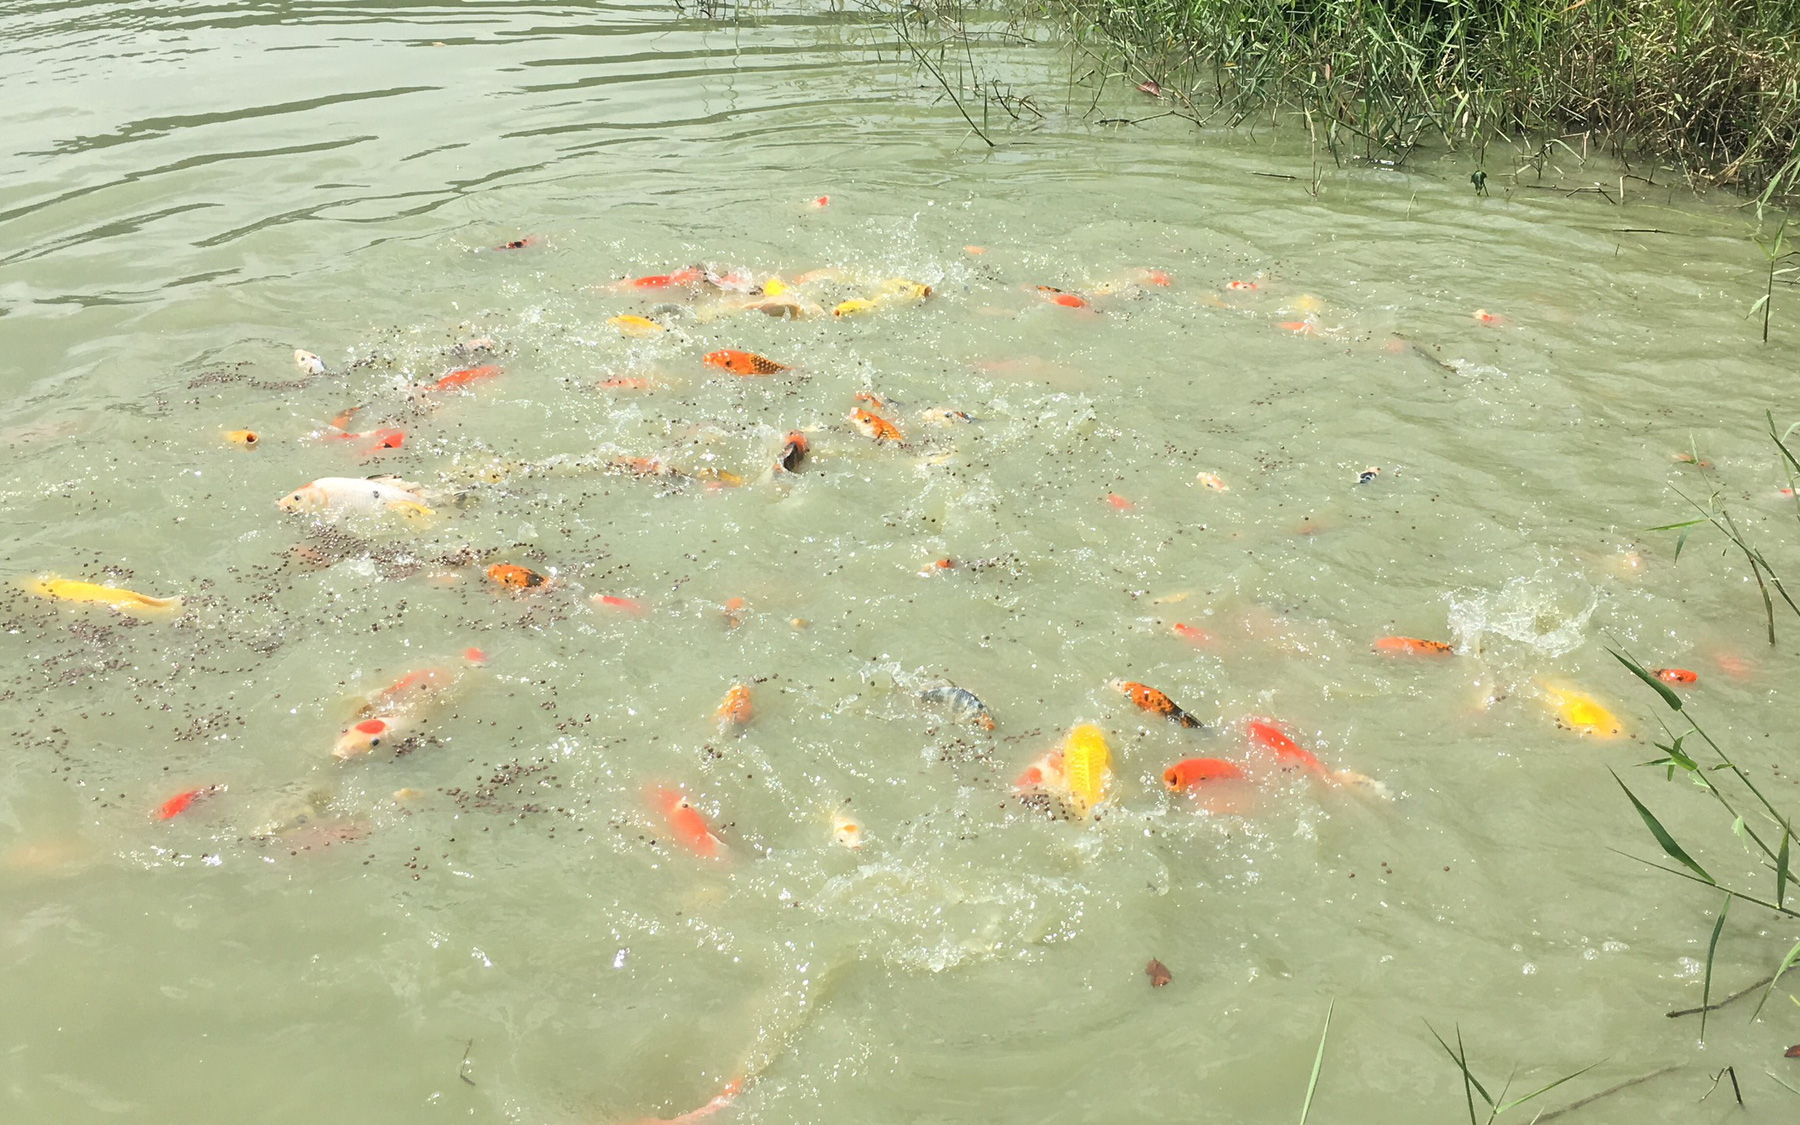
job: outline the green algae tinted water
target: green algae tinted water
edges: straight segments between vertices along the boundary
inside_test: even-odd
[[[1139,94],[1080,86],[1058,41],[978,49],[976,64],[1038,107],[982,145],[877,19],[798,3],[718,14],[653,5],[15,5],[0,17],[0,389],[4,539],[0,690],[0,1118],[10,1121],[626,1122],[712,1107],[719,1122],[1296,1121],[1327,1006],[1335,1003],[1314,1121],[1454,1120],[1463,1082],[1426,1027],[1460,1028],[1480,1078],[1518,1094],[1598,1061],[1523,1115],[1676,1066],[1567,1120],[1786,1120],[1797,1102],[1765,1076],[1800,1029],[1780,989],[1757,1023],[1743,1003],[1699,1026],[1661,1013],[1699,1003],[1714,898],[1619,855],[1655,848],[1606,769],[1624,773],[1714,871],[1767,882],[1698,794],[1646,770],[1660,705],[1605,649],[1699,673],[1686,698],[1789,808],[1791,628],[1767,646],[1754,585],[1714,538],[1648,532],[1716,485],[1780,570],[1794,532],[1762,413],[1793,414],[1792,325],[1778,299],[1770,345],[1745,318],[1763,283],[1745,212],[1632,179],[1619,206],[1620,169],[1564,156],[1542,179],[1491,157],[1487,199],[1459,160],[1323,169],[1296,131],[1203,132],[1177,119],[1093,126],[1158,110]],[[1080,722],[1100,725],[1114,757],[1106,802],[1076,821],[1014,794],[1014,779]],[[453,680],[400,744],[342,763],[330,751],[364,696],[430,668]],[[419,484],[430,510],[322,522],[275,506],[306,481],[381,473]],[[1721,931],[1714,989],[1732,992],[1769,971],[1796,929],[1741,903]],[[135,617],[27,592],[43,574],[184,598],[179,612]],[[1192,756],[1261,766],[1228,800],[1167,795],[1162,771]],[[1349,785],[1278,769],[1245,735],[1251,717],[1270,717]],[[693,856],[658,807],[657,790],[682,790],[725,847],[717,861]],[[1591,693],[1626,730],[1613,740],[1558,728],[1555,689]],[[1131,707],[1113,678],[1156,686],[1208,726],[1192,731]],[[825,314],[787,320],[740,309],[770,277]],[[915,698],[949,682],[986,703],[992,732]],[[790,370],[745,379],[702,361],[718,348],[767,354]],[[1370,649],[1391,633],[1454,643],[1456,657],[1397,659]],[[850,424],[862,395],[906,438],[879,445]],[[752,722],[722,731],[714,711],[735,682],[751,687]],[[697,265],[725,283],[616,288]],[[1703,1093],[1726,1064],[1743,1080],[1746,1109]],[[485,580],[496,563],[550,578],[522,593]],[[792,430],[810,446],[797,473],[770,472]],[[835,843],[833,813],[861,824],[860,850]],[[500,370],[443,391],[420,389],[481,365]],[[165,801],[223,786],[164,821]],[[667,330],[625,335],[626,314]]]

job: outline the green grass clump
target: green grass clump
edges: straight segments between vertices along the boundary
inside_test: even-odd
[[[1800,195],[1800,0],[1061,0],[1063,6],[1172,94],[1210,105],[1234,123],[1268,105],[1291,105],[1307,111],[1331,136],[1401,156],[1425,140],[1483,145],[1500,137],[1591,134],[1607,139],[1621,155],[1671,162],[1698,184],[1727,185],[1770,202]]]

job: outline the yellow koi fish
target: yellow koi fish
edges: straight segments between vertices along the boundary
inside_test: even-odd
[[[878,306],[876,301],[860,298],[853,298],[841,302],[831,310],[833,317],[842,317],[858,315],[875,310]]]
[[[650,337],[667,331],[666,327],[646,317],[632,314],[625,314],[611,317],[607,323],[613,326],[624,336],[636,338]]]
[[[1608,739],[1620,737],[1624,732],[1623,724],[1613,713],[1591,696],[1560,686],[1545,684],[1543,688],[1546,700],[1555,712],[1558,725],[1581,734],[1589,734]]]
[[[1062,768],[1067,787],[1080,811],[1084,813],[1104,799],[1106,783],[1110,770],[1110,751],[1102,731],[1094,724],[1081,724],[1072,729],[1064,745]]]
[[[78,603],[104,604],[125,613],[172,613],[181,609],[182,599],[178,597],[166,598],[153,597],[129,590],[51,576],[43,576],[24,583],[25,591],[41,597]]]

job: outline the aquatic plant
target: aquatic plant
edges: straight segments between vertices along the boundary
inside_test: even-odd
[[[1497,1094],[1490,1094],[1472,1070],[1459,1026],[1455,1029],[1456,1047],[1452,1048],[1427,1022],[1427,1028],[1456,1064],[1463,1079],[1470,1125],[1492,1125],[1502,1115],[1593,1069],[1598,1063],[1591,1064],[1517,1098],[1507,1099],[1514,1075],[1509,1075]],[[1489,1111],[1484,1122],[1479,1116],[1475,1100],[1478,1095]]]
[[[1468,143],[1483,157],[1490,141],[1536,137],[1518,164],[1538,166],[1576,133],[1583,148],[1595,137],[1625,158],[1672,162],[1696,185],[1726,185],[1757,196],[1761,204],[1792,198],[1800,187],[1800,0],[1239,0],[1065,0],[1048,8],[1071,19],[1079,43],[1120,63],[1115,73],[1149,77],[1163,92],[1204,117],[1234,125],[1265,109],[1298,108],[1337,154],[1341,139],[1399,162],[1421,142]]]

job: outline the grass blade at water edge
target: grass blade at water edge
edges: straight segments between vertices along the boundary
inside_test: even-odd
[[[1617,774],[1609,769],[1616,781],[1624,791],[1659,844],[1667,854],[1697,874],[1702,880],[1711,885],[1717,885],[1717,881],[1686,853],[1642,802],[1638,800]]]
[[[1709,940],[1703,985],[1703,999],[1701,1015],[1700,1038],[1704,1043],[1707,1017],[1710,1006],[1710,989],[1717,945],[1728,914],[1732,898],[1728,893],[1723,902]]]
[[[1785,890],[1789,876],[1789,867],[1791,832],[1791,825],[1784,825],[1784,831],[1777,858],[1777,878],[1776,901],[1778,907],[1784,903]]]
[[[1777,982],[1800,958],[1800,942],[1798,942],[1790,950],[1769,982],[1768,986],[1752,1015],[1751,1021],[1754,1022],[1773,991]]]
[[[1491,1108],[1494,1102],[1469,1069],[1460,1033],[1460,1024],[1456,1029],[1458,1044],[1456,1049],[1452,1049],[1427,1021],[1427,1027],[1446,1052],[1458,1066],[1463,1076],[1469,1117],[1471,1125],[1480,1125],[1474,1105],[1474,1092],[1479,1091],[1486,1104]]]
[[[1308,1118],[1319,1078],[1332,1014],[1335,1004],[1335,997],[1329,1004],[1321,1037],[1307,1088],[1300,1119],[1300,1125],[1305,1125]]]
[[[1597,1067],[1600,1063],[1596,1062],[1550,1083],[1529,1094],[1505,1103],[1496,1107],[1496,1115],[1517,1107]]]

